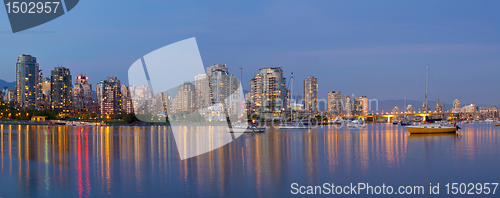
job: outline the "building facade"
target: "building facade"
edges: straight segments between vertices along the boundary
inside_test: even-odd
[[[318,114],[318,83],[317,78],[316,78],[311,75],[309,77],[304,80],[304,96],[303,94],[304,100],[304,105],[306,113],[312,116],[314,116]]]
[[[343,107],[343,112],[342,112],[345,117],[351,117],[352,115],[352,111],[353,113],[352,108],[351,97],[348,95],[344,95],[342,99]]]
[[[62,67],[55,67],[51,72],[51,108],[57,111],[61,111],[64,113],[69,113],[70,109],[72,105],[72,77],[68,68]]]
[[[177,99],[176,103],[177,101],[176,109],[177,113],[191,113],[195,111],[196,109],[196,98],[195,85],[190,82],[184,82],[183,84],[179,86],[178,90]]]
[[[439,113],[442,113],[444,109],[443,110],[443,105],[438,99],[438,101],[435,106],[435,111]]]
[[[38,104],[38,100],[40,92],[39,88],[39,65],[36,58],[29,55],[24,54],[19,56],[16,65],[16,94],[17,104],[20,109],[35,109],[39,106]]]
[[[96,89],[97,100],[100,111],[101,116],[105,116],[114,115],[122,112],[122,106],[121,85],[119,80],[115,77],[108,77],[107,80],[102,81],[97,84]]]
[[[329,115],[331,118],[332,119],[336,118],[337,116],[341,116],[342,108],[342,103],[341,92],[339,91],[331,91],[329,92],[328,93],[328,111]]]
[[[75,113],[80,114],[98,114],[98,108],[97,103],[93,96],[93,92],[92,85],[88,83],[88,76],[78,75],[80,76],[77,76],[75,81],[76,81],[73,87],[73,109]]]
[[[201,109],[207,107],[211,105],[209,81],[208,80],[208,76],[205,74],[200,74],[196,76],[195,75],[195,80],[196,100],[196,105],[198,109]]]
[[[457,99],[455,99],[453,103],[453,109],[460,109],[461,107],[460,101]]]
[[[123,112],[128,113],[134,113],[133,103],[132,102],[132,97],[129,89],[130,88],[125,85],[121,85],[120,91],[121,93],[122,99],[122,108]]]
[[[47,110],[51,108],[51,79],[49,78],[43,78],[41,81],[40,86],[41,88],[39,104],[39,109],[43,109]]]
[[[421,110],[420,108],[421,113],[426,113],[430,112],[430,108],[427,103],[428,102],[423,102],[421,106]]]
[[[360,97],[356,97],[353,101],[353,112],[355,116],[363,116],[368,114],[369,105],[368,102],[368,98],[365,96],[358,96]]]
[[[259,73],[251,80],[251,108],[255,113],[259,115],[267,118],[285,116],[281,114],[285,109],[287,101],[286,100],[286,96],[287,90],[285,86],[286,84],[286,80],[283,76],[283,71],[281,67],[276,67],[272,68],[265,68],[259,69]]]

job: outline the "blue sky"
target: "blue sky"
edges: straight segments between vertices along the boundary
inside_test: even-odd
[[[346,94],[358,96],[363,95],[381,100],[390,99],[402,99],[406,95],[409,100],[423,100],[425,89],[425,65],[430,64],[430,99],[450,103],[456,98],[468,103],[500,106],[497,78],[500,71],[500,18],[497,11],[500,1],[354,1],[350,0],[298,1],[167,1],[161,0],[111,1],[86,0],[79,3],[72,11],[50,22],[20,33],[12,34],[5,9],[0,9],[0,80],[15,81],[15,63],[18,55],[25,53],[36,56],[45,75],[58,64],[70,68],[72,75],[87,74],[93,84],[109,76],[116,76],[123,82],[127,82],[127,70],[134,61],[151,51],[172,43],[192,37],[196,37],[205,67],[218,63],[227,64],[232,73],[239,74],[239,67],[243,68],[243,85],[248,89],[248,81],[263,67],[283,67],[287,77],[294,71],[294,91],[301,90],[303,79],[312,74],[318,78],[320,97],[325,98],[328,91],[339,90]]]

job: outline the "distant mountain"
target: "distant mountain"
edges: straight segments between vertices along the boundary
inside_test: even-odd
[[[7,82],[1,79],[0,80],[0,90],[3,90],[5,86],[6,87],[8,88],[6,89],[13,90],[15,89],[15,82]]]

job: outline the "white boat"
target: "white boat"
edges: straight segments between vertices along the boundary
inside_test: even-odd
[[[232,128],[226,127],[225,127],[228,132],[237,133],[260,133],[265,132],[265,128],[263,127],[257,127],[256,125],[252,124],[245,125],[241,124],[237,124],[233,126],[230,127]]]
[[[347,127],[350,129],[357,129],[364,128],[366,127],[366,123],[365,125],[362,120],[354,120],[352,121],[351,121],[347,123]]]
[[[484,120],[486,122],[494,122],[494,119],[493,118],[489,118]]]
[[[341,124],[345,124],[347,121],[343,119],[342,119],[337,116],[334,120],[331,121],[332,124],[341,125]]]
[[[278,126],[280,130],[281,129],[309,129],[312,127],[309,125],[298,122],[292,122],[294,123],[289,123],[281,124]]]

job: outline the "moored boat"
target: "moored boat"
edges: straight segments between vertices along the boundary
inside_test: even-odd
[[[451,126],[433,123],[429,124],[426,124],[414,126],[406,126],[406,129],[412,134],[426,134],[445,133],[456,133],[458,127]]]
[[[409,121],[402,121],[400,122],[401,126],[411,125],[411,122]]]
[[[347,123],[347,127],[350,129],[358,129],[365,128],[366,126],[362,120],[352,120],[354,121],[349,121],[351,122]]]
[[[254,124],[242,125],[244,124],[238,124],[230,127],[226,127],[226,129],[228,132],[235,133],[261,133],[265,132],[265,128],[263,127],[259,127]]]
[[[496,126],[500,126],[500,121],[496,121],[492,123],[495,125]]]

